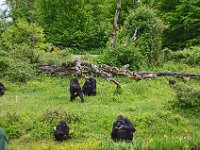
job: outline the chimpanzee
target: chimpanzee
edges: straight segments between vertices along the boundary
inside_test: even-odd
[[[89,79],[86,79],[84,84],[82,88],[84,95],[89,96],[95,96],[96,94],[96,80],[92,78],[87,78]]]
[[[69,137],[69,128],[65,120],[61,120],[57,126],[55,127],[54,128],[54,136],[56,140],[56,141],[60,141],[67,140]]]
[[[73,101],[78,95],[80,97],[82,104],[84,101],[82,91],[79,83],[77,78],[73,79],[70,81],[70,100]]]
[[[5,89],[4,85],[0,82],[0,95],[3,95],[5,91]]]
[[[112,133],[111,131],[111,136],[114,141],[124,140],[128,141],[132,141],[133,137],[133,134],[136,130],[132,123],[131,122],[131,121],[121,115],[119,115],[116,120],[113,124]]]
[[[176,84],[176,80],[169,80],[169,85],[175,85]]]

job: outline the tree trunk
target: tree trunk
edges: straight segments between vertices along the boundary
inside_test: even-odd
[[[118,18],[120,13],[121,5],[121,0],[117,0],[117,6],[114,18],[113,30],[111,34],[110,46],[111,50],[114,46],[114,44],[116,37],[116,33],[118,29]]]

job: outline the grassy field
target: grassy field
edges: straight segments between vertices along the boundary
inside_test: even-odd
[[[74,77],[62,77],[40,74],[34,79],[25,84],[14,84],[7,80],[3,80],[7,90],[4,96],[0,97],[0,125],[6,132],[9,139],[9,150],[63,150],[67,149],[72,150],[87,149],[103,149],[107,150],[114,149],[130,150],[131,149],[168,149],[172,150],[179,149],[190,149],[196,145],[200,144],[200,124],[199,113],[193,114],[190,108],[186,111],[173,105],[173,102],[177,100],[176,93],[174,89],[168,85],[169,78],[160,78],[149,80],[144,80],[137,82],[127,78],[116,78],[122,85],[122,92],[115,92],[115,85],[100,78],[97,78],[97,96],[89,97],[85,97],[85,102],[82,104],[78,98],[72,103],[69,99],[69,81]],[[134,139],[132,143],[120,142],[116,143],[111,140],[110,134],[112,129],[112,125],[116,118],[120,114],[122,114],[131,120],[135,126],[137,130],[134,135]],[[65,118],[70,125],[70,134],[71,138],[66,142],[59,143],[55,142],[52,134],[52,130],[59,120]],[[162,68],[154,68],[155,71],[161,70],[165,71],[167,70],[174,71],[172,65],[167,64]],[[184,67],[185,71],[196,72],[200,72],[198,68]],[[199,80],[192,80],[191,83],[199,84]],[[82,86],[84,82],[84,79],[79,78]],[[180,78],[177,82],[183,82]]]

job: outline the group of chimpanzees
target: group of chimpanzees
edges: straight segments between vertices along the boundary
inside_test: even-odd
[[[121,115],[119,115],[116,120],[113,124],[113,126],[111,134],[111,138],[115,141],[122,140],[131,141],[133,138],[133,133],[135,132],[135,128],[131,122],[131,121]],[[96,94],[96,80],[92,78],[87,78],[81,90],[79,82],[77,78],[70,80],[70,100],[73,101],[78,95],[80,98],[82,103],[83,101],[84,103],[83,94],[87,96],[95,96]],[[57,141],[61,141],[66,140],[69,138],[69,127],[66,122],[65,120],[61,120],[59,124],[55,127],[54,128],[54,136]]]
[[[136,130],[134,126],[130,120],[121,115],[119,115],[116,120],[113,124],[111,135],[112,140],[115,141],[123,140],[128,141],[132,141],[133,137],[133,134]],[[83,94],[89,96],[96,95],[96,80],[92,78],[87,78],[82,88],[81,90],[81,88],[77,78],[70,80],[70,100],[73,101],[78,95],[80,98],[82,103],[83,101],[84,103]],[[66,121],[62,119],[56,127],[55,126],[53,131],[56,141],[63,141],[69,139],[69,126],[68,126]],[[5,90],[5,89],[4,85],[0,82],[0,96],[4,94]],[[174,80],[169,80],[169,84],[172,85],[176,84],[176,81]]]
[[[130,120],[121,115],[119,115],[116,120],[113,124],[111,135],[112,140],[116,142],[117,141],[123,140],[128,141],[132,141],[133,137],[133,134],[136,130],[134,126]],[[65,120],[61,120],[57,126],[55,127],[54,128],[54,136],[57,142],[58,141],[63,141],[69,139],[69,127],[66,122]]]
[[[70,100],[73,101],[78,95],[80,98],[82,103],[83,101],[84,103],[83,94],[87,96],[95,96],[96,94],[96,80],[92,78],[88,78],[86,79],[84,84],[82,88],[82,90],[79,83],[79,82],[77,78],[73,79],[70,82]]]

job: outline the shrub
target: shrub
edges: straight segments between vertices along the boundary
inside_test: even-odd
[[[2,40],[2,44],[5,50],[6,49],[12,49],[17,47],[19,48],[23,48],[25,47],[33,49],[38,49],[47,51],[50,49],[48,44],[46,43],[45,42],[45,36],[42,28],[33,23],[29,23],[26,21],[22,19],[18,19],[16,22],[16,24],[14,24],[7,29],[1,36]]]
[[[136,11],[131,12],[124,24],[121,31],[120,32],[119,36],[119,40],[122,44],[123,45],[128,45],[133,42],[133,52],[135,52],[134,49],[136,48],[140,50],[142,56],[144,56],[143,61],[144,61],[149,65],[154,65],[158,61],[161,48],[161,41],[162,31],[163,31],[165,27],[161,21],[156,15],[153,10],[147,7],[143,6],[137,8]],[[137,29],[136,35],[137,39],[134,41],[132,41],[132,38],[136,30]]]
[[[145,63],[144,58],[140,52],[140,49],[132,47],[132,45],[126,46],[126,47],[119,45],[117,45],[113,50],[105,52],[103,55],[98,58],[98,63],[105,63],[109,65],[114,66],[121,67],[127,64],[130,64],[130,68],[128,69],[137,70],[138,70],[147,66],[146,61]]]
[[[38,61],[38,56],[32,51],[34,50],[22,49],[15,49],[9,52],[5,51],[1,51],[0,54],[0,63],[1,77],[6,76],[6,77],[14,82],[22,82],[24,83],[30,79],[33,78],[36,72],[35,67],[35,63],[39,62]]]
[[[108,64],[113,65],[122,66],[126,64],[130,64],[132,66],[129,68],[136,70],[152,65],[156,65],[159,60],[161,48],[161,37],[164,26],[159,18],[157,18],[154,12],[150,9],[146,7],[140,7],[135,11],[131,12],[124,24],[122,28],[119,32],[118,38],[116,41],[115,47],[111,50],[105,53],[102,57],[100,61],[102,61]],[[136,33],[137,39],[134,41],[132,41],[132,38],[135,33],[135,32],[137,28],[137,35]]]
[[[68,60],[71,59],[72,56],[68,49],[66,49],[56,52],[51,52],[53,53],[41,51],[36,51],[36,54],[40,55],[39,56],[39,63],[44,64],[57,65],[61,65]]]
[[[175,89],[177,97],[177,103],[182,107],[195,107],[200,108],[199,105],[200,107],[200,89],[199,85],[189,83],[189,84],[182,83],[178,83],[177,85],[176,83]]]
[[[183,63],[193,66],[196,65],[200,65],[200,47],[192,47],[179,51],[175,52],[171,52],[170,54],[170,58],[169,56],[168,59],[176,62]]]

